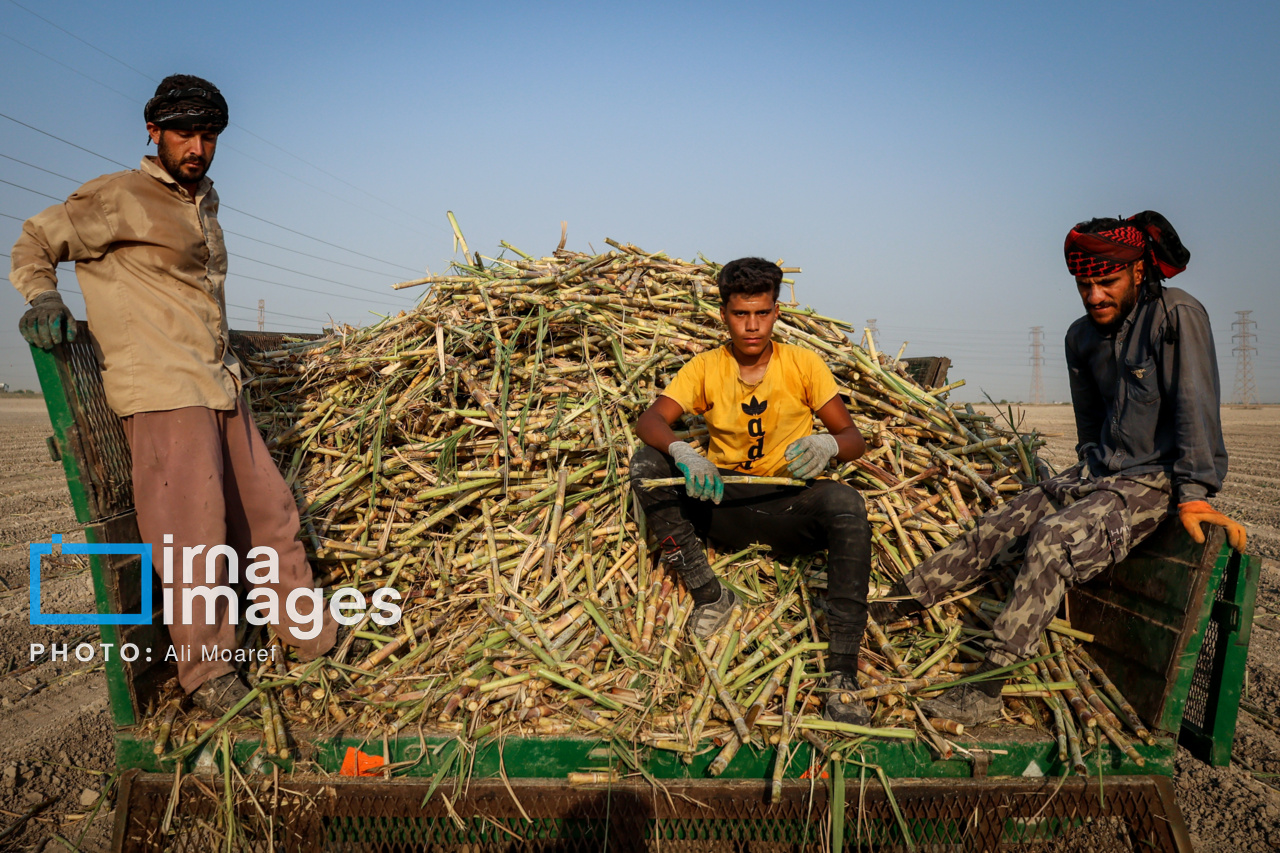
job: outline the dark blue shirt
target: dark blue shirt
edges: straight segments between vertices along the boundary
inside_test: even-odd
[[[1163,300],[1146,292],[1120,325],[1105,334],[1085,315],[1069,327],[1065,341],[1078,440],[1077,452],[1094,476],[1146,473],[1163,469],[1170,474],[1179,503],[1212,497],[1220,489],[1229,465],[1220,423],[1220,386],[1213,339],[1207,312],[1195,298],[1177,288],[1164,288]],[[1166,328],[1173,328],[1175,340],[1167,341]]]

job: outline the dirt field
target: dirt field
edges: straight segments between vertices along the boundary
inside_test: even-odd
[[[37,628],[29,625],[27,544],[77,530],[60,464],[51,462],[44,441],[50,430],[42,400],[0,398],[0,848],[26,851],[107,850],[113,807],[108,796],[92,821],[88,819],[110,780],[115,757],[102,668],[61,661],[29,662],[30,643],[73,642],[84,633],[76,628]],[[1250,527],[1250,551],[1265,557],[1250,652],[1245,701],[1257,711],[1241,713],[1233,766],[1214,770],[1180,754],[1177,777],[1178,797],[1198,851],[1218,853],[1280,849],[1280,790],[1271,785],[1280,785],[1280,457],[1280,407],[1247,410],[1227,409],[1222,413],[1232,465],[1227,486],[1214,504]],[[1059,468],[1073,461],[1074,426],[1069,406],[1024,409],[1025,423],[1047,433],[1050,443],[1041,454]],[[48,607],[85,610],[92,608],[91,582],[86,569],[70,562],[44,579],[41,590]],[[19,831],[6,832],[37,806],[43,806]]]

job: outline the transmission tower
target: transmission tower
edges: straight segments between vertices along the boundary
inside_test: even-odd
[[[866,321],[866,331],[870,339],[868,342],[871,347],[875,348],[879,337],[879,333],[876,319],[873,318]]]
[[[1042,372],[1042,366],[1044,362],[1043,351],[1043,326],[1033,326],[1030,331],[1030,362],[1033,368],[1032,373],[1030,402],[1039,405],[1044,403],[1044,392]]]
[[[1250,319],[1251,310],[1237,311],[1238,319],[1232,324],[1233,330],[1238,329],[1233,335],[1233,341],[1239,342],[1232,351],[1237,357],[1237,369],[1235,394],[1238,405],[1257,405],[1257,396],[1253,373],[1251,357],[1257,348],[1251,344],[1256,337],[1251,330],[1257,323]]]
[[[258,332],[265,332],[265,299],[258,299]]]

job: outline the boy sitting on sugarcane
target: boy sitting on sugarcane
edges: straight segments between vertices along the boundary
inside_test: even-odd
[[[870,715],[862,701],[840,701],[857,688],[856,667],[866,616],[871,550],[865,503],[856,491],[841,482],[818,478],[833,458],[846,463],[864,454],[865,444],[842,401],[829,368],[815,352],[771,340],[783,272],[776,264],[755,257],[726,263],[718,277],[722,318],[729,332],[730,343],[694,357],[636,422],[636,433],[645,445],[632,458],[629,478],[659,544],[664,562],[678,573],[695,601],[689,629],[701,640],[710,637],[730,619],[739,597],[713,575],[701,539],[733,551],[763,543],[781,560],[827,549],[829,651],[826,717],[843,723],[866,724]],[[671,425],[685,413],[703,415],[711,436],[706,458],[674,434]],[[788,476],[808,481],[806,486],[724,483],[722,475]],[[684,486],[644,488],[642,480],[683,476]],[[829,432],[813,435],[814,412]]]

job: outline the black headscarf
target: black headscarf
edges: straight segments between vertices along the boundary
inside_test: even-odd
[[[159,84],[154,95],[144,107],[145,120],[164,129],[222,131],[228,125],[229,117],[227,102],[215,86],[204,79],[190,75],[170,75]]]

